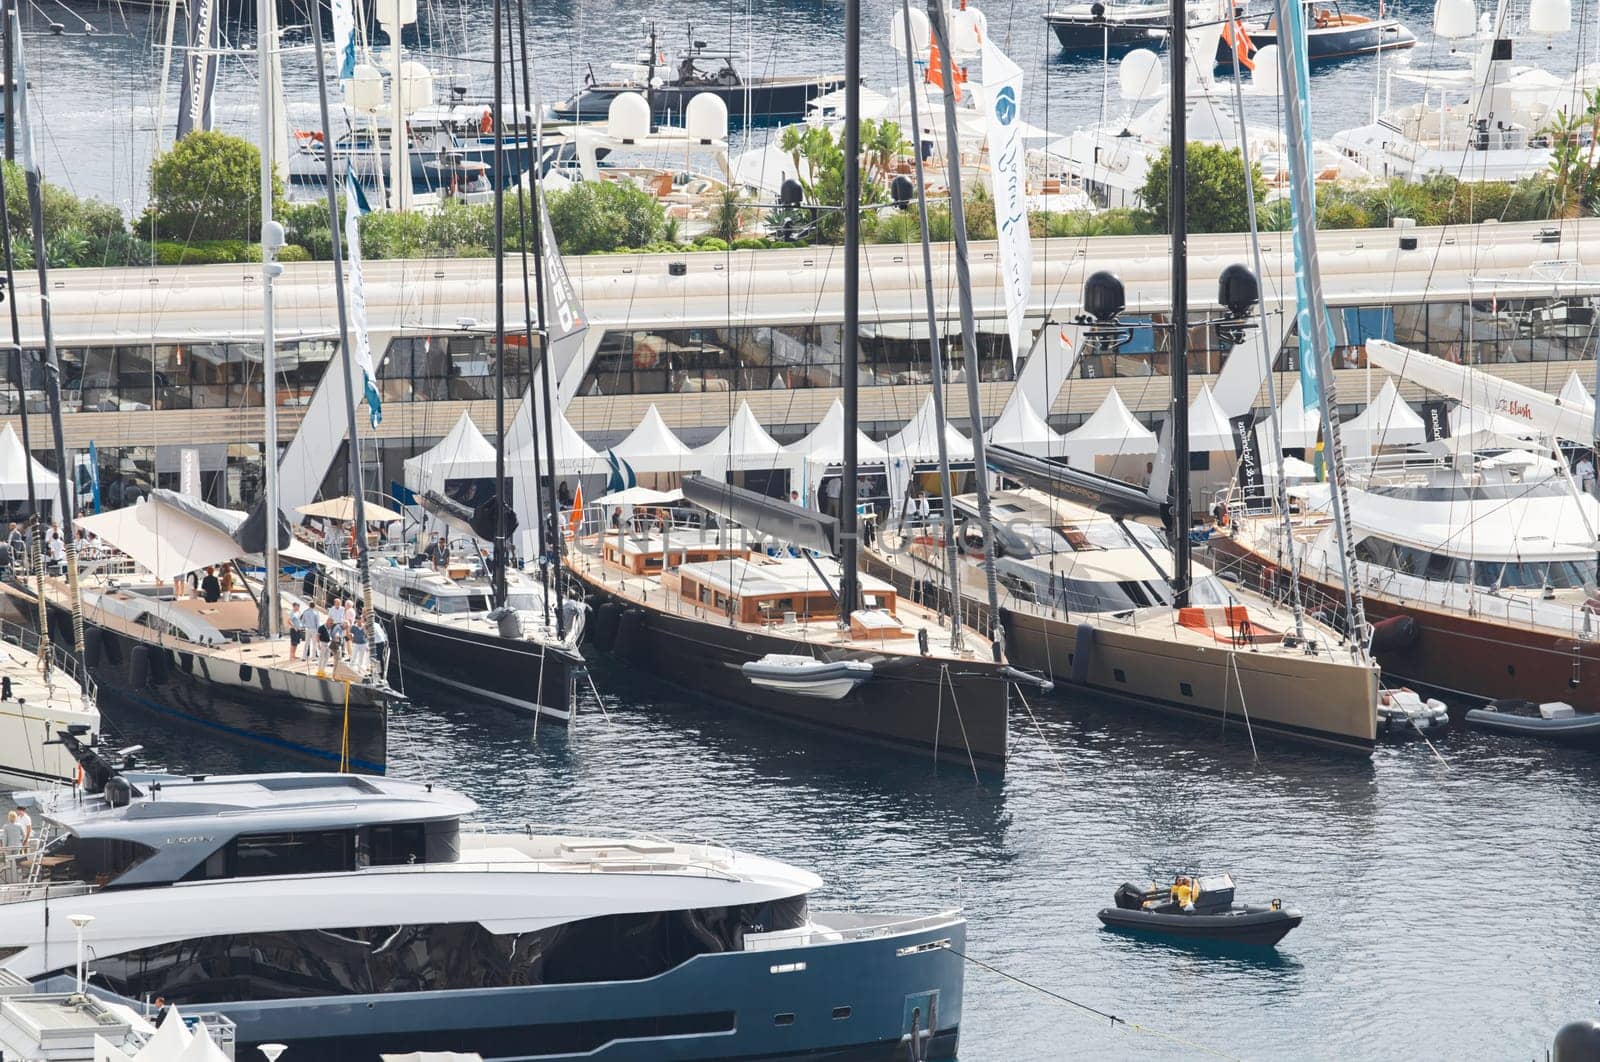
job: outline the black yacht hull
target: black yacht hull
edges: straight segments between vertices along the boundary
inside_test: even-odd
[[[1048,21],[1064,52],[1079,54],[1100,54],[1104,49],[1114,53],[1142,47],[1156,47],[1164,35],[1168,20],[1166,11],[1146,17],[1137,17],[1108,23],[1096,19],[1067,16],[1052,17]]]
[[[1009,684],[998,665],[980,660],[948,662],[909,654],[825,649],[827,658],[871,662],[874,675],[839,700],[820,699],[756,685],[741,671],[742,666],[771,654],[792,654],[806,648],[794,639],[657,611],[587,582],[596,612],[590,627],[597,648],[631,667],[642,668],[700,697],[709,698],[760,717],[781,721],[835,737],[926,755],[992,772],[1003,772],[1008,752]],[[603,609],[616,610],[612,616],[601,615]]]
[[[727,104],[730,119],[738,119],[745,113],[747,96],[750,116],[766,120],[803,117],[811,100],[844,87],[843,77],[787,80],[778,84],[763,84],[759,80],[750,84],[681,86],[669,84],[648,93],[653,117],[658,120],[672,116],[680,120],[689,101],[698,95],[709,94],[719,97]],[[606,119],[611,101],[620,95],[639,92],[635,85],[588,85],[573,97],[552,106],[552,116],[558,120],[596,121]]]
[[[387,768],[387,714],[400,695],[306,674],[282,674],[134,638],[85,619],[86,666],[98,685],[98,703],[103,716],[130,736],[138,733],[131,714],[143,714],[193,727],[230,742],[254,746],[318,768],[380,774]],[[71,614],[52,601],[48,606],[50,636],[59,646],[72,646]],[[30,619],[11,594],[5,594],[7,605],[26,623]]]
[[[579,676],[584,673],[584,660],[578,653],[520,639],[503,638],[488,630],[464,631],[409,617],[383,616],[391,631],[392,657],[390,666],[397,669],[402,682],[415,676],[506,708],[535,713],[563,721],[571,720]]]

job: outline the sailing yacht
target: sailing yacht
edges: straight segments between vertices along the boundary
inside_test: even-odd
[[[72,783],[75,765],[70,755],[59,746],[43,744],[58,731],[66,728],[90,738],[101,730],[96,685],[69,654],[42,640],[32,628],[0,621],[0,791]]]
[[[954,499],[962,584],[979,586],[992,568],[1000,586],[1000,605],[1008,655],[1019,667],[1042,672],[1061,688],[1087,689],[1121,702],[1224,723],[1256,736],[1266,734],[1343,751],[1369,753],[1374,743],[1377,671],[1356,647],[1323,625],[1306,620],[1298,629],[1288,609],[1223,581],[1202,565],[1194,565],[1189,604],[1176,608],[1170,578],[1176,563],[1163,533],[1148,524],[1114,518],[1094,508],[1032,488],[996,492],[993,534],[982,533],[975,496]],[[944,539],[937,529],[908,527],[885,532],[875,553],[900,586],[947,587]]]
[[[71,984],[76,952],[66,910],[93,954],[91,992],[133,1004],[151,1001],[223,1012],[237,1027],[238,1058],[276,1042],[296,1060],[332,1062],[426,1049],[532,1059],[954,1058],[961,1025],[965,921],[957,911],[831,914],[809,908],[821,880],[809,871],[709,842],[684,843],[640,833],[491,832],[473,824],[474,801],[430,783],[327,773],[179,777],[118,772],[96,749],[63,734],[85,777],[81,793],[19,793],[43,839],[20,863],[16,883],[0,886],[0,930],[9,971],[47,990]]]

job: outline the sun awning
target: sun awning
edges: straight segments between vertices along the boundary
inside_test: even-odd
[[[193,503],[180,504],[170,492],[159,490],[133,506],[105,513],[81,517],[78,522],[81,527],[127,555],[159,580],[166,580],[211,566],[225,564],[241,556],[241,550],[226,527],[226,521],[209,517]],[[234,513],[236,525],[244,519],[244,513]],[[218,509],[215,513],[226,514],[232,511]]]
[[[296,511],[307,516],[344,522],[352,522],[355,518],[354,500],[350,495],[299,506]],[[370,523],[381,522],[390,522],[402,519],[402,514],[367,500],[363,507],[365,520]]]

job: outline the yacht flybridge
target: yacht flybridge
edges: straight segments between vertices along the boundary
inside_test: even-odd
[[[962,583],[979,585],[991,566],[997,578],[1008,653],[1020,667],[1040,670],[1052,679],[1133,704],[1224,722],[1242,735],[1265,733],[1343,750],[1370,753],[1375,737],[1378,670],[1332,631],[1308,620],[1298,631],[1290,612],[1225,584],[1202,566],[1194,565],[1189,605],[1176,609],[1169,580],[1175,563],[1162,533],[1132,520],[1117,520],[1087,507],[1026,487],[994,494],[995,528],[991,539],[982,534],[974,496],[955,498]],[[874,554],[900,584],[948,585],[945,544],[937,528],[908,528],[885,532]]]
[[[491,834],[463,822],[477,810],[470,798],[424,783],[330,773],[182,777],[118,773],[94,749],[63,735],[86,772],[82,792],[19,794],[46,840],[26,858],[21,882],[0,887],[0,930],[10,970],[34,982],[63,984],[72,974],[77,953],[66,915],[87,915],[94,992],[220,1011],[236,1023],[239,1058],[263,1044],[286,1043],[291,1058],[332,1062],[414,1050],[469,1051],[488,1057],[696,1060],[800,1055],[833,1058],[953,1058],[961,1019],[963,918],[951,911],[911,917],[811,913],[807,898],[822,882],[808,871],[711,843],[678,843],[647,835]]]

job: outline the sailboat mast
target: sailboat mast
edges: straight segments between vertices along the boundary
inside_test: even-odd
[[[494,138],[492,158],[493,194],[496,372],[495,522],[492,567],[494,608],[501,608],[506,602],[505,455],[505,320],[504,193],[503,188],[504,166],[503,106],[504,102],[504,48],[503,37],[504,13],[502,0],[494,0],[492,46],[494,57]]]
[[[914,161],[918,203],[934,413],[938,427],[937,451],[942,497],[942,525],[949,596],[952,648],[959,651],[961,641],[959,563],[954,524],[946,420],[944,388],[944,367],[936,312],[924,166],[921,148],[922,136],[910,0],[901,0],[908,85],[914,142]],[[973,434],[981,434],[981,423]]]
[[[48,630],[48,618],[44,591],[41,540],[42,530],[36,484],[34,477],[26,387],[22,352],[13,248],[8,214],[0,211],[0,250],[3,250],[11,334],[11,370],[17,393],[28,503],[27,542],[27,567],[34,573],[40,630]],[[48,669],[50,658],[46,640],[40,640],[40,659]],[[0,167],[0,204],[6,201],[6,192],[4,167]],[[9,60],[9,34],[5,38],[5,50]],[[7,123],[8,136],[13,123]]]
[[[1189,401],[1187,348],[1188,328],[1188,297],[1186,192],[1186,150],[1187,0],[1170,0],[1170,152],[1168,210],[1170,228],[1171,280],[1170,362],[1172,474],[1174,478],[1172,525],[1174,568],[1172,583],[1175,608],[1183,608],[1189,605],[1192,576],[1192,561],[1189,528],[1191,507],[1188,409]]]
[[[1323,300],[1316,237],[1315,204],[1308,111],[1308,60],[1303,10],[1298,0],[1276,0],[1276,16],[1281,32],[1278,61],[1284,96],[1292,197],[1298,207],[1294,211],[1294,238],[1298,293],[1302,303],[1300,344],[1303,358],[1308,350],[1313,359],[1329,468],[1330,500],[1341,557],[1347,622],[1346,630],[1357,645],[1366,645],[1366,625],[1362,595],[1355,573],[1349,526],[1348,498],[1344,483],[1344,453],[1337,412],[1336,388],[1329,341],[1331,330]]]
[[[373,611],[364,494],[361,472],[353,378],[354,365],[350,346],[341,238],[341,225],[334,166],[334,152],[330,149],[323,152],[325,189],[329,218],[341,371],[343,375],[349,446],[348,476],[356,530],[356,562],[363,603],[363,619],[369,645],[372,640]],[[322,31],[320,17],[310,18],[311,24],[321,126],[325,144],[332,144]],[[276,533],[275,525],[269,537]]]
[[[958,125],[955,107],[956,82],[943,0],[929,0],[929,13],[932,33],[940,55],[944,93],[945,143],[957,282],[965,364],[965,376],[969,415],[974,426],[972,438],[979,517],[986,539],[992,538],[992,520],[979,385],[979,353],[977,344],[961,176]],[[984,633],[992,639],[996,660],[1000,658],[1003,643],[996,571],[993,563],[985,563],[989,627]]]
[[[565,600],[563,568],[564,541],[556,487],[556,462],[554,444],[554,394],[546,316],[545,258],[546,246],[541,185],[543,164],[542,119],[535,110],[527,42],[528,35],[525,0],[517,0],[520,57],[523,77],[524,113],[522,127],[523,150],[530,153],[530,219],[522,223],[524,305],[527,301],[527,242],[531,238],[537,241],[532,263],[537,331],[540,337],[541,410],[529,410],[534,429],[535,477],[537,483],[539,418],[542,414],[548,472],[544,480],[544,507],[550,518],[538,522],[536,541],[542,539],[548,530],[550,541],[544,545],[550,557],[551,586],[557,603],[554,616],[558,638],[566,637],[566,616],[560,604]],[[549,592],[544,597],[547,611],[551,602]],[[528,351],[532,351],[532,334],[530,329]],[[531,122],[541,123],[529,129]]]
[[[859,600],[857,490],[858,383],[857,372],[859,330],[860,154],[860,0],[845,0],[845,127],[843,211],[844,215],[844,295],[841,349],[844,418],[843,469],[840,495],[839,530],[841,571],[840,586],[840,626],[846,629]]]
[[[53,334],[39,163],[33,148],[26,84],[26,67],[18,13],[14,3],[7,11],[7,52],[13,56],[15,73],[23,85],[15,92],[16,112],[5,115],[7,125],[20,124],[22,153],[30,211],[33,250],[39,283],[40,316],[45,348],[46,388],[58,467],[60,520],[64,540],[75,652],[81,661],[85,655],[85,642],[78,581],[77,552],[73,527],[72,488],[75,477],[67,462],[61,401],[61,370]]]
[[[273,219],[274,123],[273,109],[278,97],[272,53],[276,46],[275,0],[258,0],[258,32],[260,163],[260,237],[262,260],[262,351],[264,402],[263,468],[264,472],[265,562],[260,630],[269,639],[280,637],[282,616],[279,604],[279,530],[278,449],[274,280],[283,268],[275,259],[284,238],[282,226]]]

